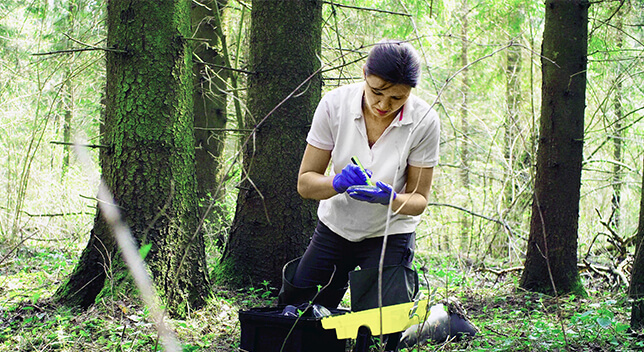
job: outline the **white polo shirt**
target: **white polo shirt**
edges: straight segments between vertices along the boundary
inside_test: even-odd
[[[424,167],[432,167],[438,164],[440,123],[437,113],[424,101],[412,94],[405,103],[402,110],[387,128],[373,146],[369,147],[362,109],[364,82],[338,87],[324,95],[317,108],[307,138],[308,143],[317,148],[331,151],[331,176],[341,172],[344,167],[351,162],[350,158],[356,155],[365,168],[373,171],[372,180],[389,183],[398,194],[405,190],[407,166]],[[384,236],[387,213],[387,206],[355,200],[345,192],[319,202],[318,218],[333,231],[348,240],[354,242],[373,237]],[[409,233],[415,231],[421,216],[399,215],[391,217],[388,234]]]

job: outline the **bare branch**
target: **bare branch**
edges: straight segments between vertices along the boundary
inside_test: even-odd
[[[480,214],[474,212],[468,209],[458,206],[450,204],[444,203],[428,203],[428,206],[439,206],[450,207],[467,213],[474,216],[493,222],[497,223],[501,225],[513,236],[515,236],[511,228],[507,223],[502,220],[493,218]]]
[[[105,51],[120,53],[127,53],[127,51],[113,48],[100,47],[82,42],[78,40],[73,38],[67,34],[63,33],[63,35],[67,37],[70,40],[81,45],[85,46],[85,48],[69,49],[53,51],[49,52],[38,53],[34,53],[31,55],[36,56],[53,55],[58,54],[79,52],[100,50]]]
[[[51,141],[50,144],[60,145],[71,146],[77,146],[85,148],[98,148],[109,149],[109,146],[101,145],[90,144],[78,145],[74,143],[64,142],[55,141]]]
[[[411,17],[412,15],[405,13],[390,11],[371,8],[363,7],[348,5],[334,3],[333,1],[323,1],[323,3],[333,6],[358,10],[376,12],[389,14],[408,17]]]
[[[57,55],[55,54],[73,53],[76,52],[93,51],[100,50],[119,53],[126,53],[126,51],[117,49],[109,48],[80,48],[76,49],[72,49],[53,51],[49,52],[35,53],[31,54],[34,56]]]
[[[192,55],[199,60],[198,62],[208,66],[231,71],[236,72],[247,74],[253,74],[254,72],[249,71],[220,65],[215,64],[211,63],[205,62],[199,58],[195,55]]]

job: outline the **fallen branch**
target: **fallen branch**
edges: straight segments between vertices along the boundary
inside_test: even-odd
[[[619,264],[617,268],[613,268],[590,263],[589,261],[585,259],[580,263],[576,264],[579,271],[588,270],[605,278],[609,281],[612,281],[611,275],[617,277],[618,281],[627,284],[629,281],[625,271],[627,266],[631,264],[630,260],[627,258]],[[495,276],[502,276],[510,273],[524,270],[524,266],[518,266],[502,269],[497,269],[485,267],[481,267],[476,271],[487,272],[497,275]]]
[[[503,269],[496,269],[484,267],[480,268],[479,271],[488,272],[492,273],[498,276],[502,276],[509,273],[520,271],[521,271],[525,268],[522,266],[516,266],[518,267],[514,267]]]
[[[77,215],[94,215],[94,213],[86,212],[76,212],[62,213],[42,214],[32,214],[26,211],[22,210],[20,212],[30,217],[59,217]]]
[[[624,260],[615,268],[598,265],[590,263],[588,260],[584,259],[582,262],[577,264],[579,270],[587,269],[597,274],[606,278],[609,282],[613,281],[611,276],[616,276],[618,285],[620,281],[624,284],[628,284],[629,281],[625,272],[624,271],[625,267],[630,263],[628,258]]]

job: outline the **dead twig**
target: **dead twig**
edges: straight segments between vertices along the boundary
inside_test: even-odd
[[[474,216],[493,222],[497,223],[504,227],[513,237],[517,237],[512,229],[507,223],[502,220],[493,218],[480,214],[474,212],[470,210],[456,205],[445,203],[428,203],[428,206],[439,206],[450,207],[467,213]]]
[[[80,145],[80,147],[89,148],[98,148],[107,149],[111,148],[109,146],[92,144],[83,144],[85,145]],[[74,143],[55,141],[50,141],[50,144],[60,145],[69,146],[73,146],[75,145]]]
[[[32,56],[37,56],[54,55],[59,54],[72,53],[88,51],[95,51],[99,50],[118,53],[127,53],[127,51],[118,49],[110,48],[78,48],[76,49],[71,49],[61,50],[46,52],[36,53],[32,53]]]
[[[338,7],[353,9],[357,10],[375,12],[395,15],[407,17],[412,17],[412,15],[405,13],[391,11],[372,8],[362,7],[350,5],[341,4],[335,3],[331,1],[323,1],[324,4],[326,4]]]
[[[85,48],[79,48],[60,50],[38,53],[33,53],[32,56],[39,56],[59,54],[80,52],[89,51],[94,51],[99,50],[118,53],[127,53],[127,51],[119,49],[113,48],[100,47],[82,42],[78,40],[73,38],[69,35],[63,32],[63,35],[72,41],[78,44],[85,46]]]
[[[483,267],[477,270],[478,271],[485,272],[489,272],[495,274],[496,276],[500,276],[507,275],[505,274],[521,271],[525,268],[522,266],[515,266],[517,267],[513,267],[502,269],[495,269],[491,268]]]
[[[633,264],[630,257],[624,260],[616,267],[609,267],[595,264],[591,263],[586,259],[583,260],[582,263],[578,263],[577,266],[580,271],[589,270],[596,274],[605,278],[611,285],[615,282],[618,286],[620,283],[624,284],[628,284],[629,282],[628,276],[626,272],[627,266]]]

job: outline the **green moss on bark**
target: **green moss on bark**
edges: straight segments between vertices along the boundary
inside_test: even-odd
[[[138,243],[151,243],[152,247],[146,259],[151,274],[171,313],[180,316],[186,312],[188,307],[196,308],[204,303],[208,292],[203,235],[197,231],[198,218],[196,198],[192,104],[192,52],[185,38],[190,36],[190,2],[186,0],[170,0],[151,2],[128,0],[113,0],[108,3],[108,46],[124,50],[126,54],[107,52],[106,109],[103,131],[103,143],[112,147],[101,159],[105,183],[113,193],[125,219]],[[122,261],[119,257],[101,294],[125,293],[130,294],[134,288]],[[112,236],[104,231],[96,232],[101,236]]]

